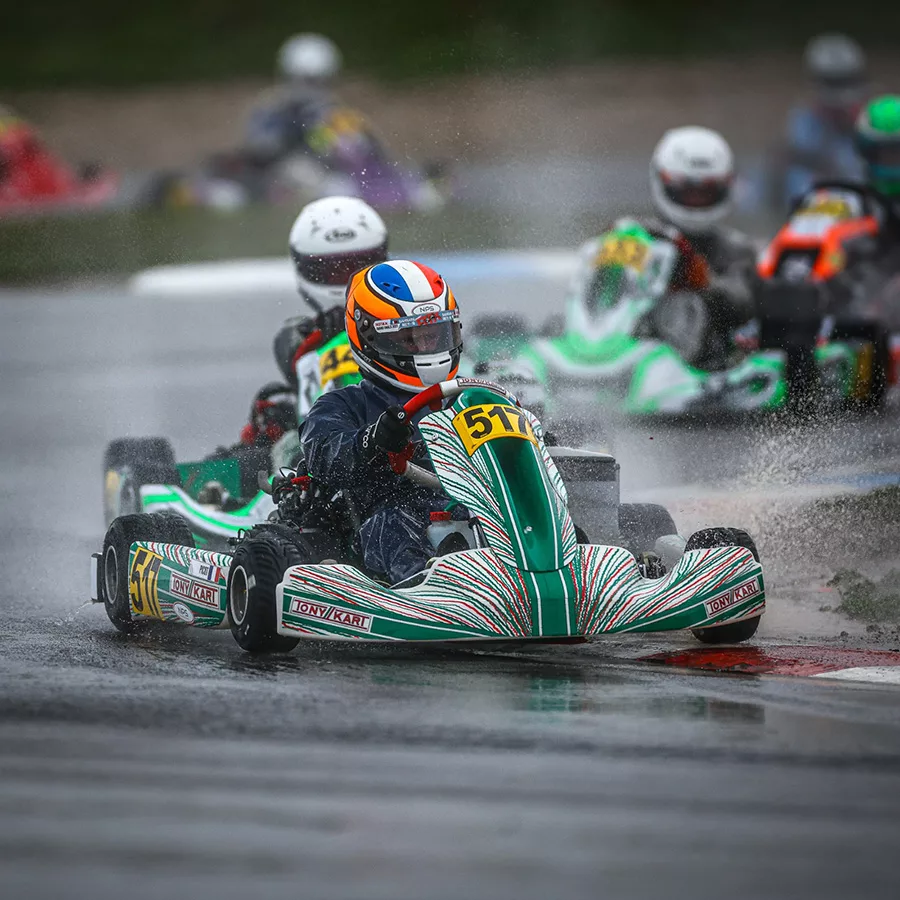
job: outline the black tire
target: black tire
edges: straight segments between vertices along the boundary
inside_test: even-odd
[[[658,538],[668,535],[677,535],[677,529],[670,513],[663,506],[656,504],[626,504],[619,505],[618,516],[620,535],[624,546],[636,555],[653,550],[655,544]]]
[[[185,520],[176,515],[164,513],[117,516],[108,529],[105,537],[99,577],[103,583],[104,604],[109,619],[118,630],[124,633],[132,633],[149,622],[146,618],[133,619],[132,615],[128,576],[128,565],[131,546],[135,541],[153,541],[177,544],[191,548],[195,546],[193,535]]]
[[[846,340],[861,339],[870,345],[871,361],[868,389],[864,396],[852,398],[849,404],[851,409],[866,412],[877,411],[883,404],[888,386],[889,371],[891,366],[890,343],[887,334],[878,326],[868,323],[863,323],[856,327],[839,325],[835,328],[836,340]]]
[[[125,438],[112,441],[107,447],[104,457],[104,515],[107,526],[118,516],[141,513],[139,488],[146,484],[181,484],[173,450],[169,441],[163,438],[152,437],[148,438]]]
[[[691,535],[685,547],[685,551],[718,547],[743,547],[750,550],[755,560],[759,561],[759,554],[754,541],[748,533],[740,529],[724,527],[701,530]],[[715,626],[691,629],[692,633],[700,642],[708,644],[724,644],[741,643],[753,637],[759,627],[761,616],[756,616],[738,622]]]
[[[295,648],[300,639],[278,635],[276,628],[276,589],[287,569],[296,565],[317,563],[331,555],[333,551],[332,542],[322,535],[298,533],[288,536],[283,529],[265,527],[251,533],[237,548],[229,570],[228,585],[228,613],[232,634],[240,647],[250,653],[287,653]]]

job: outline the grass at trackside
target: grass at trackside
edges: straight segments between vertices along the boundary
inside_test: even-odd
[[[296,211],[293,207],[258,207],[227,214],[203,209],[97,213],[7,222],[0,225],[0,283],[20,283],[127,274],[154,265],[234,258],[284,255],[287,250],[287,236]],[[390,219],[395,247],[414,246],[421,239],[453,246],[466,245],[466,221],[457,216],[415,220],[403,214]],[[488,240],[483,233],[478,240]]]
[[[878,580],[871,579],[854,570],[840,570],[828,584],[838,590],[842,601],[837,610],[851,618],[870,623],[900,623],[900,571],[892,570]]]
[[[896,556],[896,541],[900,527],[900,487],[888,486],[859,495],[849,494],[821,500],[816,505],[815,513],[822,523],[828,523],[836,534],[842,535],[844,543],[869,558],[878,558],[887,551],[891,560]],[[835,609],[853,619],[871,623],[900,623],[900,571],[893,569],[878,578],[869,578],[855,569],[840,569],[828,584],[837,589],[842,603]]]
[[[230,213],[202,209],[121,211],[0,222],[0,284],[19,284],[126,275],[154,265],[252,257],[286,255],[289,229],[298,209],[292,206],[255,206]],[[574,246],[600,226],[600,216],[580,217],[560,214],[541,222],[519,216],[507,217],[484,210],[452,205],[431,217],[400,212],[385,216],[391,235],[391,248],[394,253],[552,246]]]

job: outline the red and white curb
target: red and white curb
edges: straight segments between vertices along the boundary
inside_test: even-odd
[[[900,652],[802,645],[760,646],[694,648],[662,652],[640,657],[639,661],[693,670],[733,674],[795,676],[810,677],[887,685],[900,685]]]

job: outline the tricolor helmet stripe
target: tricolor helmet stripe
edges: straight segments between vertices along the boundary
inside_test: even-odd
[[[447,292],[447,287],[441,276],[428,267],[412,261],[404,260],[395,260],[373,266],[366,274],[366,280],[370,288],[376,295],[393,302],[414,303],[442,300]]]

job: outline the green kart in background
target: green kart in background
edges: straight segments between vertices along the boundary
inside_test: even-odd
[[[269,495],[259,489],[258,472],[276,472],[280,467],[296,465],[299,455],[298,425],[320,393],[360,381],[345,332],[330,340],[299,355],[294,363],[298,390],[277,382],[263,388],[254,400],[254,412],[268,421],[275,419],[282,424],[283,435],[274,441],[268,438],[262,426],[256,439],[225,447],[198,461],[177,462],[171,443],[162,437],[120,438],[109,443],[104,456],[104,519],[107,526],[120,514],[175,512],[188,523],[198,545],[222,548],[242,531],[264,520],[275,510]]]
[[[718,343],[715,354],[710,354],[710,317],[707,298],[699,293],[670,290],[679,250],[669,239],[653,236],[635,223],[623,222],[588,246],[561,315],[552,316],[536,333],[518,316],[481,317],[473,323],[467,347],[472,372],[515,386],[521,396],[543,414],[549,428],[565,431],[567,425],[591,427],[601,414],[637,418],[745,415],[795,409],[802,403],[819,409],[877,405],[883,397],[886,380],[880,346],[865,329],[832,330],[829,335],[811,334],[802,348],[806,369],[796,366],[797,350],[791,334],[771,328],[773,321],[792,317],[788,298],[803,297],[803,291],[775,276],[766,283],[760,319]],[[820,313],[814,324],[818,331],[824,319]],[[882,369],[873,371],[873,359]]]

